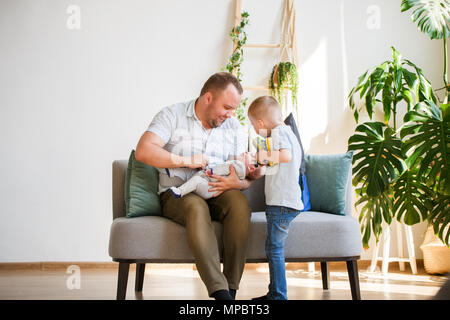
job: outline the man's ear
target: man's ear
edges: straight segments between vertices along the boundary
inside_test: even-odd
[[[212,97],[213,99],[212,93],[209,91],[204,94],[205,101],[208,105],[209,104],[212,102]]]

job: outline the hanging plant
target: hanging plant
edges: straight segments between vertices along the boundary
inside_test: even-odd
[[[290,62],[281,62],[274,66],[269,80],[269,86],[270,92],[278,101],[283,106],[286,90],[291,90],[292,104],[293,108],[297,108],[298,77],[296,65]]]

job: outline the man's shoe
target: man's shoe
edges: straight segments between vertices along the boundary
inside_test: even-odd
[[[212,293],[211,296],[212,297],[216,300],[233,300],[233,299],[228,290],[219,290]]]

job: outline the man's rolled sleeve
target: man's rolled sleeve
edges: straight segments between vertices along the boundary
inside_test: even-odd
[[[155,116],[146,131],[152,132],[164,140],[165,144],[167,144],[171,137],[173,128],[173,123],[175,116],[168,107],[164,107],[160,112],[158,112]]]

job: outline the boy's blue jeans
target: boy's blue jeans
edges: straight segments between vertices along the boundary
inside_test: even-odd
[[[289,227],[292,221],[301,211],[290,208],[279,206],[267,206],[266,209],[267,231],[267,236],[265,246],[266,254],[269,264],[270,279],[269,290],[266,298],[273,300],[287,300],[287,288],[285,270],[284,243],[288,235]]]

